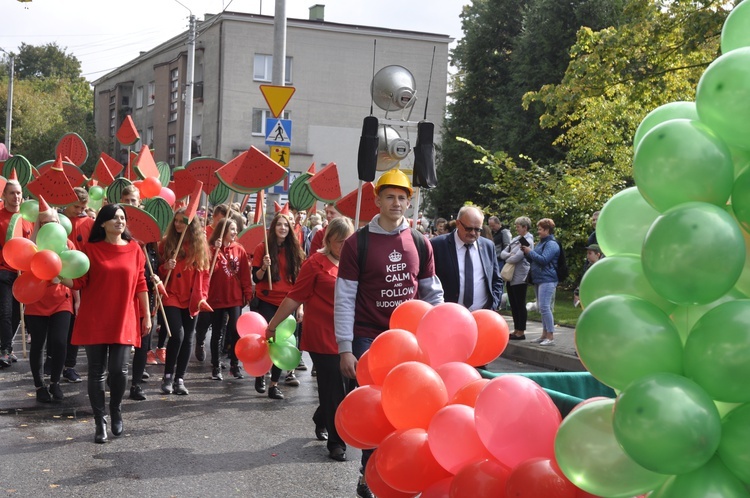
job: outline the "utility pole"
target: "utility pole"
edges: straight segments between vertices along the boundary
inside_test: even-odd
[[[194,94],[194,73],[195,53],[196,31],[196,18],[191,12],[189,20],[187,63],[185,93],[184,120],[183,135],[182,166],[186,165],[191,159],[192,141],[193,96]]]
[[[5,145],[9,154],[11,153],[11,142],[12,120],[13,98],[14,76],[14,55],[5,51],[4,49],[0,48],[0,50],[9,56],[9,78],[7,104],[6,120],[5,137]]]
[[[285,6],[286,0],[276,0],[275,4],[274,27],[274,44],[273,57],[272,84],[278,86],[285,86],[285,71],[286,49],[286,10]]]

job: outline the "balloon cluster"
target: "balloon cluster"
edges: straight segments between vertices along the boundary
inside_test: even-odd
[[[576,329],[576,345],[583,364],[600,381],[621,392],[616,400],[597,400],[572,411],[560,427],[554,448],[559,466],[569,479],[586,491],[608,497],[630,496],[651,491],[653,497],[748,497],[750,481],[750,390],[745,383],[750,376],[750,243],[750,121],[746,119],[750,106],[750,3],[744,1],[731,12],[722,31],[722,55],[707,68],[699,81],[695,102],[674,102],[657,108],[644,119],[635,135],[633,168],[636,187],[619,192],[603,207],[597,228],[597,239],[607,258],[595,264],[584,276],[580,298],[585,307]]]
[[[276,330],[275,340],[265,340],[265,331],[268,324],[263,316],[255,312],[249,312],[241,315],[237,323],[237,330],[240,338],[235,345],[235,352],[238,359],[242,362],[245,369],[251,376],[262,376],[269,370],[272,364],[283,370],[292,370],[298,366],[301,358],[301,353],[296,346],[296,339],[294,335],[296,327],[296,321],[291,315],[280,323]]]

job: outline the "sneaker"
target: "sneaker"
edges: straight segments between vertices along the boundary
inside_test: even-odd
[[[356,496],[360,498],[375,498],[375,496],[365,481],[364,476],[361,476],[357,485],[356,492]]]
[[[306,365],[302,359],[301,358],[298,366],[297,366],[295,370],[305,371],[307,370],[307,366]]]
[[[206,356],[204,344],[200,343],[202,344],[196,344],[195,349],[195,357],[197,361],[201,362],[205,360]]]
[[[279,400],[284,399],[284,396],[278,386],[270,386],[268,390],[268,397],[272,399],[276,399]]]
[[[316,377],[317,376],[317,372],[316,367],[314,364],[311,370],[311,375],[312,377]]]
[[[164,364],[166,360],[166,348],[157,348],[155,355],[157,362],[161,364]]]
[[[153,350],[149,350],[147,353],[146,360],[146,364],[149,365],[157,365],[158,363],[156,355]]]
[[[211,379],[220,381],[223,380],[223,375],[222,377],[221,369],[215,366],[212,370]]]
[[[50,383],[48,391],[54,401],[61,401],[65,398],[63,392],[60,387],[59,383]]]
[[[145,394],[140,386],[136,384],[131,387],[130,392],[129,399],[138,401],[142,401],[147,399],[145,395]]]
[[[266,391],[266,384],[264,375],[259,377],[256,377],[255,382],[255,390],[259,393],[265,393]]]
[[[183,379],[179,378],[175,380],[173,386],[173,393],[177,395],[188,395],[189,393],[188,389],[185,387]]]
[[[65,368],[62,375],[65,380],[70,383],[79,383],[82,381],[80,376],[74,368]]]
[[[51,401],[51,397],[49,392],[46,386],[43,386],[36,389],[36,398],[38,402],[45,403],[50,403]]]
[[[245,376],[243,376],[241,367],[238,365],[232,365],[230,368],[229,373],[237,379],[241,379]]]
[[[546,339],[539,343],[540,346],[550,346],[555,345],[555,343],[554,339]]]
[[[546,340],[545,338],[541,337],[538,338],[531,341],[529,342],[539,344]]]
[[[300,382],[292,371],[286,376],[285,381],[285,385],[289,386],[296,387],[300,385]]]
[[[148,372],[144,371],[142,375],[142,381],[148,381],[146,380],[150,379],[150,374]]]
[[[165,376],[162,380],[161,387],[160,386],[161,390],[164,394],[172,394],[173,392],[173,383],[170,375],[170,377]]]
[[[18,360],[17,356],[12,352],[8,352],[8,356],[12,363],[16,363]]]
[[[10,360],[8,352],[4,350],[0,351],[0,368],[5,368],[10,366],[11,364],[11,360]]]

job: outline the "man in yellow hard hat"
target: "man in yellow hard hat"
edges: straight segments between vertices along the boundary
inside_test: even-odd
[[[378,335],[389,328],[389,320],[394,309],[404,301],[418,298],[435,305],[443,303],[443,290],[435,272],[432,248],[423,235],[412,229],[405,215],[413,193],[409,178],[397,168],[384,172],[375,185],[376,204],[381,210],[367,225],[346,240],[342,248],[335,290],[334,313],[335,331],[340,357],[340,366],[343,376],[355,380],[358,360]],[[362,476],[357,487],[357,496],[365,497],[373,496]],[[362,473],[372,451],[364,450],[362,454]]]

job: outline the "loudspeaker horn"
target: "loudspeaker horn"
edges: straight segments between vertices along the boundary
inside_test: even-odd
[[[371,93],[373,100],[377,106],[386,111],[407,108],[405,107],[413,106],[416,101],[416,83],[412,74],[409,70],[401,66],[395,65],[391,65],[381,69],[375,74],[371,83]]]
[[[378,129],[378,138],[379,139],[377,169],[379,171],[384,171],[392,168],[398,164],[399,162],[407,157],[410,151],[410,145],[408,141],[400,137],[400,135],[395,129],[390,126],[380,126]]]

